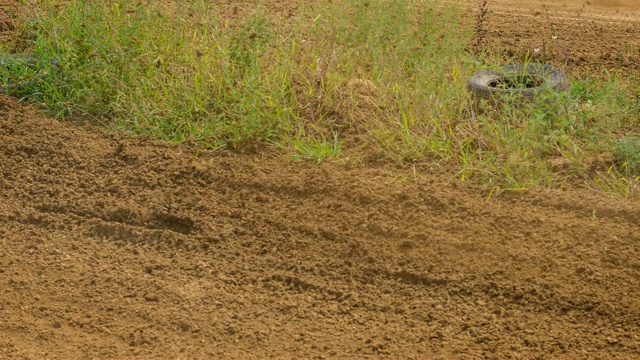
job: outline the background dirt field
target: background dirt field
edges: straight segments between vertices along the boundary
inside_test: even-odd
[[[0,358],[150,358],[316,358],[351,357],[545,359],[554,358],[640,359],[640,205],[637,200],[615,199],[586,190],[505,192],[490,198],[466,184],[422,169],[419,176],[387,165],[370,165],[360,168],[290,161],[271,154],[206,153],[184,146],[171,146],[142,138],[52,121],[9,97],[0,96]],[[594,0],[576,21],[572,17],[579,2],[552,2],[536,16],[537,3],[501,2],[490,3],[488,42],[519,52],[556,20],[577,37],[575,48],[586,60],[572,63],[579,72],[598,65],[630,69],[639,58],[638,6],[629,1],[612,8]],[[4,6],[0,29],[11,32],[8,7]],[[508,45],[515,32],[521,34],[519,44]],[[625,63],[610,59],[622,50]],[[277,1],[280,11],[295,4]]]
[[[608,71],[636,71],[640,65],[640,2],[632,0],[592,0],[588,1],[570,0],[531,0],[527,1],[505,0],[489,0],[487,8],[488,12],[483,26],[487,34],[482,44],[508,56],[524,57],[527,52],[537,58],[552,62],[579,76],[592,75]],[[472,0],[461,1],[477,10],[482,1]]]

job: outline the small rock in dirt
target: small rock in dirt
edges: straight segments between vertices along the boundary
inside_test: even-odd
[[[144,297],[145,301],[152,302],[156,302],[159,300],[157,295],[153,293],[145,293]]]

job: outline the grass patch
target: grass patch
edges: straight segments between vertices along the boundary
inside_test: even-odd
[[[60,67],[59,71],[35,75],[30,86],[15,93],[31,101],[46,104],[55,116],[106,122],[113,126],[177,142],[193,140],[212,147],[235,146],[244,142],[264,140],[281,131],[279,127],[287,122],[291,112],[287,98],[288,85],[285,70],[279,66],[263,72],[258,58],[267,56],[271,34],[269,20],[258,14],[243,19],[232,29],[204,2],[194,2],[170,8],[158,3],[147,6],[142,3],[102,1],[72,1],[61,4],[45,1],[38,7],[26,10],[27,17],[23,22],[30,49],[38,59],[54,59]]]
[[[614,159],[621,171],[623,171],[631,175],[640,176],[640,138],[621,138],[614,146]]]
[[[339,155],[341,151],[341,145],[338,139],[338,135],[334,133],[332,141],[322,138],[298,139],[289,139],[287,145],[280,145],[284,148],[290,148],[294,150],[293,158],[300,159],[314,160],[318,163],[320,163],[327,158],[331,157],[335,157]]]
[[[540,185],[556,187],[575,182],[629,196],[639,174],[637,150],[631,139],[637,136],[640,116],[640,91],[635,73],[624,77],[614,74],[599,78],[573,78],[570,92],[544,96],[526,104],[508,103],[476,111],[465,88],[468,77],[480,68],[502,66],[497,58],[471,54],[465,50],[471,41],[473,28],[455,5],[414,0],[336,1],[315,3],[301,2],[289,18],[270,12],[269,2],[256,1],[250,9],[241,2],[221,4],[204,1],[66,1],[43,0],[36,6],[25,6],[18,35],[20,47],[3,49],[5,53],[28,51],[39,61],[22,64],[0,64],[0,77],[7,91],[27,101],[45,104],[55,117],[94,122],[175,142],[191,141],[213,149],[275,144],[296,156],[319,162],[348,152],[350,157],[369,151],[383,151],[402,164],[437,163],[456,170],[458,177],[476,179],[490,188],[517,189]]]

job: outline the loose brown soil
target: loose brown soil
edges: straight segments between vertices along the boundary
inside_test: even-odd
[[[599,195],[588,190],[505,192],[491,197],[449,177],[418,168],[418,175],[385,165],[353,167],[326,162],[320,165],[287,160],[273,154],[210,153],[183,146],[171,146],[140,137],[75,126],[49,119],[8,97],[0,96],[0,358],[351,358],[534,359],[561,358],[640,359],[640,202]],[[637,22],[624,20],[633,29],[625,42],[637,47]],[[584,35],[583,39],[613,46],[614,42]],[[525,7],[514,5],[513,12],[520,14]],[[611,21],[605,32],[613,32]]]

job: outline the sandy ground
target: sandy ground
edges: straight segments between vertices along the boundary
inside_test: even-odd
[[[353,168],[327,162],[320,165],[285,160],[273,154],[206,153],[184,146],[171,146],[143,138],[56,122],[8,97],[0,96],[0,358],[368,358],[491,359],[640,359],[640,202],[607,197],[587,190],[506,192],[490,198],[466,184],[424,169],[417,175],[384,164]],[[602,36],[582,35],[575,49],[607,45],[638,59],[638,22],[629,15],[638,10],[630,0],[609,8],[594,0],[574,22],[562,5],[548,5],[549,18],[517,2],[491,4],[489,42],[504,47],[516,30],[535,38],[534,29],[546,29],[545,20],[561,18],[572,32],[602,25]],[[592,54],[584,51],[589,66],[621,66],[605,57],[608,47]],[[515,19],[526,26],[507,25],[506,18]],[[10,32],[4,6],[5,16],[0,28]],[[574,67],[583,72],[587,65],[576,62]]]

